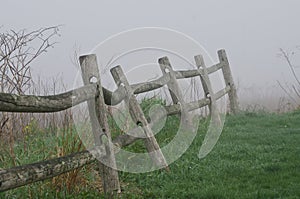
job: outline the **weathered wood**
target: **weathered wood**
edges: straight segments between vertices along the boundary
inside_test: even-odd
[[[86,86],[85,86],[63,93],[56,95],[43,96],[27,95],[20,95],[5,93],[0,93],[0,111],[11,112],[28,112],[37,113],[56,112],[60,111],[65,110],[95,97],[97,94],[97,84],[91,84]],[[107,90],[106,88],[102,88],[104,96],[105,103],[109,105],[115,105],[119,103],[123,100],[124,91],[117,91],[121,94],[115,94],[113,95],[111,91]]]
[[[138,94],[154,90],[162,87],[169,81],[169,77],[167,76],[163,76],[159,78],[148,82],[139,83],[131,85],[131,89],[133,90],[134,94]],[[122,88],[124,87],[119,87]]]
[[[176,79],[176,76],[170,63],[167,57],[163,57],[158,60],[162,72],[164,76],[169,76],[169,81],[167,82],[167,86],[173,102],[173,104],[178,104],[179,102],[182,106],[184,103],[184,101],[182,93],[181,94],[180,89]]]
[[[220,99],[220,98],[229,93],[231,89],[230,86],[226,86],[225,88],[220,90],[221,91],[216,92],[215,95],[216,100]]]
[[[222,68],[222,63],[218,63],[209,67],[207,67],[207,73],[210,74],[215,72]]]
[[[210,104],[208,105],[209,111],[210,115],[212,111],[212,105],[215,105],[215,101],[213,104],[212,101],[210,92],[213,92],[212,89],[211,83],[209,78],[207,69],[205,64],[204,59],[202,55],[196,55],[198,56],[194,56],[195,62],[198,69],[198,70],[202,70],[202,74],[199,75],[203,90],[206,98],[210,98]]]
[[[82,73],[83,81],[85,85],[96,83],[97,87],[98,95],[93,99],[87,101],[93,132],[96,146],[99,146],[103,144],[106,146],[106,156],[99,160],[99,167],[101,172],[103,187],[105,193],[112,194],[116,191],[121,192],[118,174],[116,167],[115,157],[113,151],[112,152],[111,136],[108,124],[106,110],[107,112],[107,108],[104,101],[101,83],[97,61],[96,55],[89,55],[79,57]]]
[[[131,85],[132,90],[134,90],[134,94],[137,94],[146,92],[154,90],[160,88],[168,82],[170,77],[167,75],[168,76],[163,76],[155,80],[154,80],[147,82],[139,83]],[[202,68],[197,70],[193,70],[177,71],[173,71],[173,72],[175,75],[176,79],[180,79],[187,78],[195,77],[200,75],[203,74]],[[222,64],[218,63],[208,68],[207,69],[207,73],[210,74],[222,68]],[[122,98],[123,97],[118,97],[118,99]],[[123,96],[121,93],[120,96]]]
[[[204,79],[204,76],[207,76],[208,78],[208,71],[207,71],[205,63],[202,55],[198,55],[194,57],[198,70],[202,70],[202,74],[199,75],[200,79],[203,89],[204,92],[206,97],[208,97],[209,93],[209,91],[207,83]],[[204,71],[203,67],[204,65],[205,69]]]
[[[10,94],[4,93],[0,93],[0,111],[11,112],[35,112],[37,113],[54,112],[65,110],[71,107],[79,104],[85,101],[95,97],[97,93],[97,85],[91,84],[77,89],[56,95],[48,96],[21,95]],[[138,94],[154,90],[160,88],[169,81],[169,76],[164,76],[149,82],[140,83],[131,85],[134,94]],[[103,94],[106,105],[116,105],[120,103],[126,95],[125,91],[123,87],[119,87],[116,91],[112,92],[103,87],[102,88]],[[188,78],[197,76],[203,73],[202,70],[188,70],[186,71],[174,71],[176,79]],[[219,63],[207,68],[209,74],[214,72],[221,68],[223,64]]]
[[[25,165],[20,166],[9,169],[0,170],[0,192],[26,185],[35,182],[51,178],[73,170],[81,167],[87,164],[92,163],[95,159],[95,155],[105,155],[105,149],[100,147],[101,148],[95,148],[88,151],[84,151],[61,157],[54,159],[39,162],[31,164]]]
[[[210,112],[210,118],[211,118],[209,126],[201,147],[200,150],[199,155],[201,154],[200,158],[201,157],[205,157],[205,155],[211,151],[216,143],[222,131],[222,122],[216,100],[217,100],[216,96],[213,90],[209,77],[207,69],[202,56],[200,55],[194,57],[197,66],[202,68],[203,72],[203,81],[206,85],[207,92],[210,94],[208,96],[210,100],[210,106],[209,104]]]
[[[6,111],[13,112],[15,109],[15,112],[48,112],[65,110],[66,109],[72,107],[72,103],[66,102],[70,104],[60,103],[56,102],[54,103],[50,100],[48,108],[47,106],[48,96],[30,96],[26,95],[22,96],[12,94],[0,93],[0,111]],[[87,100],[95,97],[96,95],[82,94],[83,95],[77,94],[82,97],[82,100],[75,101],[73,105],[76,105],[83,102]],[[26,98],[36,98],[37,97],[40,105],[41,103],[41,110],[40,107],[36,104],[28,102],[26,102]],[[93,84],[94,85],[90,85],[79,88],[79,90],[86,90],[82,88],[85,88],[89,89],[92,88],[96,93],[96,89],[97,85]],[[225,90],[226,90],[227,93],[230,89],[230,86],[226,86]],[[120,86],[120,91],[125,92],[124,88]],[[30,105],[26,106],[25,107],[25,102]],[[4,104],[5,102],[3,101],[7,101],[7,104]],[[54,104],[57,104],[57,107],[54,106]],[[67,100],[66,99],[62,101],[69,101]],[[8,105],[9,104],[13,104],[12,106]],[[80,98],[74,97],[75,98],[79,99]],[[73,97],[69,97],[67,98],[72,98]],[[112,100],[108,100],[109,102]],[[90,92],[85,92],[88,93]],[[29,108],[27,107],[30,106]]]
[[[174,105],[179,104],[181,109],[179,114],[181,122],[180,123],[180,128],[185,130],[186,131],[191,128],[193,127],[192,120],[190,117],[191,115],[187,113],[189,112],[187,106],[180,88],[176,78],[176,75],[174,71],[168,58],[167,57],[163,57],[158,60],[162,72],[164,76],[169,76],[169,81],[167,82],[167,86],[172,99]]]
[[[123,86],[126,91],[127,94],[124,100],[126,104],[128,104],[129,111],[132,118],[135,123],[142,128],[145,134],[144,141],[147,150],[152,160],[156,165],[156,166],[166,168],[168,171],[168,165],[164,157],[153,133],[135,96],[133,91],[130,86],[125,76],[125,75],[120,66],[118,66],[111,69],[111,73],[118,87],[119,87]]]
[[[222,65],[222,70],[226,86],[228,85],[231,88],[229,94],[230,107],[230,111],[235,114],[236,113],[239,111],[239,107],[237,93],[235,85],[233,79],[227,56],[225,50],[223,49],[218,51],[219,60]]]
[[[174,71],[176,78],[177,79],[189,78],[198,76],[202,74],[203,74],[203,73],[202,69],[198,69],[194,70],[190,70],[178,71]],[[208,75],[209,74],[210,74],[217,71],[218,70],[222,68],[222,64],[218,63],[214,65],[211,65],[213,66],[207,68]]]
[[[89,99],[94,97],[96,93],[96,85],[88,85],[68,92],[56,95],[44,96],[22,95],[10,94],[4,93],[0,93],[0,111],[19,112],[54,112],[64,110],[83,102]]]
[[[200,77],[203,87],[206,97],[210,99],[210,101],[209,108],[211,117],[213,118],[218,116],[216,101],[216,98],[209,78],[207,69],[202,55],[198,55],[194,57],[195,61],[196,64],[198,68],[201,68],[203,73]]]
[[[0,111],[11,112],[30,112],[37,113],[56,112],[60,111],[65,110],[95,97],[97,94],[97,84],[89,84],[91,85],[84,86],[80,88],[57,95],[47,96],[21,95],[10,94],[4,93],[0,93]],[[154,90],[160,88],[169,81],[169,76],[164,76],[149,82],[140,83],[131,85],[131,87],[134,92],[134,94],[138,94]],[[108,105],[116,105],[120,103],[124,98],[126,94],[123,87],[119,87],[116,91],[112,92],[107,89],[102,87],[105,103]],[[186,71],[174,71],[177,80],[178,79],[193,77],[200,75],[203,72],[196,70],[190,70]],[[216,64],[207,69],[209,73],[213,72],[221,68],[222,64]]]

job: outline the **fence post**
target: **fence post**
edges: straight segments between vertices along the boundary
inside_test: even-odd
[[[173,69],[168,57],[163,57],[158,60],[162,72],[164,76],[169,75],[169,80],[167,84],[168,89],[172,99],[174,105],[176,104],[180,104],[180,108],[181,108],[179,115],[181,120],[181,128],[189,129],[189,128],[194,126],[193,123],[193,119],[189,113],[188,115],[187,107],[186,102],[185,104],[184,98],[179,85],[177,81],[176,76]]]
[[[213,92],[210,80],[208,74],[206,66],[202,55],[196,55],[195,57],[194,55],[195,62],[197,67],[199,71],[201,71],[203,72],[199,75],[203,89],[206,98],[211,98],[213,93]],[[212,107],[212,100],[210,100],[210,104],[208,105],[210,113],[211,115]]]
[[[198,68],[198,69],[202,69],[202,77],[200,74],[202,84],[204,84],[203,88],[206,94],[207,93],[209,93],[205,96],[210,99],[209,109],[210,111],[210,116],[214,125],[220,125],[220,121],[219,114],[217,106],[215,94],[212,88],[211,81],[210,81],[208,72],[202,55],[196,55],[198,56],[194,56],[195,62]]]
[[[145,137],[144,142],[147,150],[152,160],[156,165],[157,166],[164,168],[168,171],[169,170],[168,165],[163,154],[162,153],[159,144],[158,144],[156,139],[139,104],[130,85],[121,67],[117,66],[111,69],[111,73],[118,87],[123,86],[127,94],[124,100],[125,100],[126,104],[129,104],[129,111],[132,118],[134,122],[138,125],[142,127],[145,134]]]
[[[92,125],[96,147],[100,145],[105,144],[106,151],[106,155],[99,163],[99,167],[101,174],[103,187],[105,193],[109,194],[113,194],[116,190],[120,193],[120,186],[118,174],[117,170],[115,170],[116,166],[115,158],[114,154],[111,140],[111,136],[107,119],[107,108],[105,103],[102,89],[100,76],[98,67],[96,55],[92,54],[93,55],[80,56],[80,62],[82,74],[83,81],[85,85],[96,83],[97,85],[98,94],[95,98],[95,100],[87,100],[88,105],[89,113]]]
[[[182,105],[184,105],[184,101],[183,96],[181,92],[178,84],[172,67],[168,58],[169,57],[162,57],[161,59],[160,57],[158,61],[163,75],[169,75],[170,78],[167,84],[167,86],[173,102],[173,104],[177,104],[179,103]]]
[[[227,56],[225,51],[226,50],[222,49],[218,51],[218,54],[219,60],[222,65],[222,70],[226,86],[230,86],[230,90],[228,94],[229,95],[230,107],[230,111],[234,114],[238,112],[239,111],[239,107],[237,93],[235,85],[233,79]]]

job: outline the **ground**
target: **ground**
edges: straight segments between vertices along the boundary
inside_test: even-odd
[[[170,165],[171,172],[157,171],[141,174],[136,174],[120,172],[121,183],[123,191],[122,198],[300,198],[300,110],[283,114],[274,114],[262,112],[243,112],[237,115],[231,115],[227,116],[222,134],[217,144],[211,153],[200,161],[197,155],[205,134],[207,122],[204,118],[200,124],[199,132],[192,145],[182,157]],[[82,186],[69,190],[65,187],[58,189],[52,186],[54,181],[48,180],[6,192],[0,193],[0,198],[18,198],[22,197],[33,198],[74,198],[94,198],[99,195],[99,188],[97,184],[81,182]],[[50,152],[46,153],[34,148],[29,150],[24,155],[20,149],[21,145],[16,145],[18,164],[26,163],[49,156]],[[157,138],[161,145],[165,144],[176,132],[174,123],[178,122],[177,117],[172,117]],[[8,160],[7,151],[1,151],[0,168],[8,168],[11,163],[2,159]],[[89,181],[92,177],[90,166],[78,172],[85,176],[84,180]],[[51,137],[50,135],[43,139],[38,139],[39,143],[31,147],[40,147],[47,144]],[[139,142],[128,150],[142,150]]]

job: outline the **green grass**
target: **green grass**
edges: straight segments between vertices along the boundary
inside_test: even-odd
[[[191,146],[182,157],[170,165],[171,172],[157,171],[141,174],[136,174],[120,172],[120,176],[123,192],[122,198],[300,198],[300,110],[295,112],[283,114],[272,114],[261,112],[256,113],[248,112],[227,116],[224,128],[221,136],[217,144],[213,150],[208,156],[200,161],[197,156],[206,131],[207,121],[203,120],[200,124],[199,132]],[[95,198],[99,193],[94,189],[83,186],[80,193],[68,193],[63,190],[56,192],[50,187],[45,185],[47,181],[37,183],[0,194],[0,198],[18,198],[21,196],[29,198],[31,193],[32,198],[77,198]],[[170,117],[163,130],[158,134],[157,138],[160,144],[163,145],[169,142],[177,129],[178,121],[177,117]],[[36,153],[32,158],[30,154],[22,154],[18,154],[21,164],[30,160],[36,161]],[[129,147],[128,150],[138,151],[142,150],[142,143],[138,143]],[[10,164],[0,160],[0,168],[5,168]],[[43,146],[41,138],[37,147]],[[38,155],[42,158],[48,155]],[[50,153],[45,150],[42,154]],[[20,160],[27,157],[28,160]],[[8,161],[9,157],[5,156]],[[50,137],[44,139],[52,139]]]
[[[243,113],[236,116],[227,116],[227,118],[223,132],[214,150],[204,160],[199,160],[197,157],[203,136],[203,128],[187,152],[178,160],[170,166],[171,172],[167,173],[159,171],[145,174],[128,174],[123,179],[130,182],[133,186],[137,186],[142,192],[142,197],[147,198],[258,198],[296,198],[300,197],[300,112],[279,115],[262,113]]]

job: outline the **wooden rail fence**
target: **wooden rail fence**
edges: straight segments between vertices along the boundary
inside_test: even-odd
[[[182,71],[174,71],[167,57],[160,58],[159,63],[163,76],[150,82],[146,82],[130,85],[127,80],[120,66],[115,67],[110,70],[118,88],[112,92],[101,86],[101,82],[96,57],[95,55],[86,55],[79,58],[82,71],[82,75],[84,86],[61,94],[49,96],[17,95],[4,93],[0,93],[0,111],[7,112],[25,112],[38,113],[55,112],[65,110],[86,101],[88,102],[88,108],[94,136],[95,144],[94,148],[84,151],[53,159],[16,167],[8,169],[0,170],[0,191],[4,191],[57,176],[91,163],[100,158],[99,165],[99,170],[102,177],[103,186],[105,192],[111,194],[120,189],[118,173],[119,172],[105,165],[115,165],[113,145],[123,147],[131,144],[139,138],[124,134],[120,135],[112,141],[107,119],[106,106],[111,106],[116,105],[125,100],[129,105],[130,115],[137,125],[142,127],[146,136],[143,140],[147,150],[151,156],[152,161],[158,166],[162,167],[168,170],[168,165],[163,155],[152,131],[149,127],[147,120],[135,96],[137,94],[154,90],[166,85],[169,89],[173,104],[165,107],[167,115],[182,114],[182,110],[191,111],[206,106],[211,110],[211,115],[215,114],[212,108],[217,100],[228,93],[231,113],[235,113],[239,111],[237,95],[231,72],[225,50],[218,50],[219,63],[206,68],[202,55],[195,56],[195,61],[198,69]],[[177,81],[178,79],[197,77],[200,77],[205,97],[196,101],[185,103]],[[210,80],[208,75],[222,69],[225,82],[225,87],[217,92],[213,92]],[[106,164],[102,163],[104,160]]]

